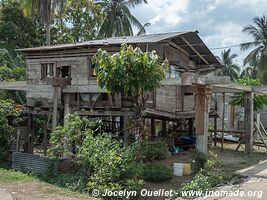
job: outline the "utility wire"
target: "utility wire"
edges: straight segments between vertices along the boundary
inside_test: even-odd
[[[223,49],[236,47],[240,47],[241,44],[236,44],[238,45],[234,45],[222,47],[218,47],[210,48],[210,50],[216,50]]]

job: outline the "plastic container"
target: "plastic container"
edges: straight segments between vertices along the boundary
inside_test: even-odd
[[[190,175],[191,173],[191,163],[183,163],[183,175]]]
[[[174,163],[174,175],[177,176],[183,176],[183,170],[184,168],[183,163]]]

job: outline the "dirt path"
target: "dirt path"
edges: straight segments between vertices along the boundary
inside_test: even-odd
[[[95,198],[87,196],[88,195],[83,195],[68,191],[49,184],[38,181],[30,181],[32,182],[1,183],[0,184],[1,189],[3,189],[11,193],[14,200],[96,200]]]

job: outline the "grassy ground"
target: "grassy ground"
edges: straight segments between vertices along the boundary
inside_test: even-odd
[[[0,166],[0,188],[6,190],[11,193],[15,200],[28,200],[26,199],[35,200],[91,200],[96,199],[91,197],[84,195],[70,191],[70,190],[58,187],[51,184],[40,181],[37,177],[20,172],[9,169],[5,166]]]
[[[48,200],[91,200],[96,199],[86,195],[74,192],[67,189],[50,184],[40,180],[37,176],[33,175],[24,174],[24,173],[15,171],[10,169],[6,166],[0,165],[0,189],[6,189],[14,195],[14,199],[21,200],[31,199],[32,200],[39,200],[43,199]],[[250,166],[257,163],[262,160],[267,160],[267,155],[266,150],[262,148],[255,148],[255,152],[250,155],[245,154],[243,151],[235,151],[237,144],[224,144],[224,151],[221,151],[220,147],[213,147],[209,150],[216,154],[217,154],[224,164],[222,169],[229,174],[231,174],[236,171]],[[146,182],[144,188],[151,190],[165,189],[166,190],[177,190],[183,183],[192,179],[193,175],[188,176],[176,177],[169,181],[158,183]],[[173,168],[173,163],[180,162],[192,162],[192,152],[185,152],[184,154],[180,155],[173,156],[168,159],[161,161],[162,163],[171,168]]]

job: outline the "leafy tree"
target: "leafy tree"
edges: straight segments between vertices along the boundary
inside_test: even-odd
[[[267,106],[267,95],[254,95],[253,100],[254,110],[256,111],[261,110],[266,104]],[[238,82],[240,84],[254,86],[259,86],[261,85],[261,81],[258,79],[252,79],[248,77],[244,77],[246,78],[239,79]],[[244,107],[244,93],[238,93],[240,94],[235,94],[232,98],[230,102],[232,105],[236,105],[239,106]]]
[[[3,81],[12,81],[25,80],[26,76],[25,68],[25,64],[24,60],[18,53],[16,57],[14,57],[9,53],[7,49],[0,49],[0,82]],[[0,93],[0,99],[12,99],[16,102],[23,104],[26,100],[25,96],[25,92],[21,91],[13,91],[1,90]]]
[[[102,22],[103,18],[103,14],[101,10],[101,6],[94,4],[92,0],[84,1],[86,0],[69,0],[66,4],[61,14],[59,15],[55,15],[54,18],[51,31],[52,33],[52,39],[53,43],[67,43],[78,42],[92,39],[96,38],[99,26]]]
[[[6,100],[0,100],[0,161],[6,157],[9,146],[12,139],[12,135],[13,135],[15,126],[17,125],[20,120],[20,112],[15,108],[15,104],[13,100],[8,99]]]
[[[239,75],[239,70],[240,70],[238,65],[234,64],[234,61],[233,61],[237,56],[237,54],[231,54],[231,49],[229,49],[227,50],[222,52],[221,55],[220,61],[222,65],[222,67],[216,71],[216,75],[221,76],[229,76],[232,81],[236,81]]]
[[[142,25],[135,16],[131,15],[130,8],[135,8],[136,6],[148,2],[145,0],[95,0],[96,4],[100,5],[103,9],[105,16],[104,20],[100,28],[99,32],[99,36],[103,38],[105,37],[120,36],[128,36],[133,35],[133,29],[131,28],[135,27],[141,31],[141,33],[145,33],[145,26],[142,26]]]
[[[24,48],[36,46],[40,46],[44,41],[42,37],[41,31],[42,31],[40,27],[36,24],[29,20],[25,18],[19,4],[16,0],[1,1],[0,12],[0,49],[2,49],[0,53],[2,58],[3,53],[8,55],[4,50],[5,48],[13,59],[17,57],[17,53],[14,50],[18,48]]]
[[[45,27],[45,31],[46,45],[50,45],[51,41],[51,37],[50,33],[51,29],[51,16],[56,13],[61,13],[64,7],[66,0],[21,0],[20,2],[21,6],[23,9],[24,16],[30,18],[35,21],[36,20],[40,22]]]
[[[133,100],[133,109],[135,113],[134,119],[136,127],[140,127],[140,133],[143,134],[143,126],[142,113],[145,108],[145,104],[147,97],[147,92],[151,91],[155,88],[160,86],[160,81],[165,78],[165,71],[169,65],[167,61],[162,62],[155,52],[144,52],[139,48],[134,48],[130,46],[123,44],[119,52],[112,55],[103,50],[99,49],[95,57],[96,70],[98,83],[101,88],[114,95],[120,93],[127,96],[131,96]]]
[[[88,129],[93,127],[93,123],[88,120],[88,119],[84,117],[82,118],[75,114],[73,115],[67,115],[65,119],[64,125],[63,127],[59,126],[56,129],[52,134],[51,132],[50,141],[50,147],[48,150],[48,154],[53,157],[59,158],[64,156],[65,157],[73,157],[76,152],[76,150],[80,148],[82,144],[82,135],[83,137],[85,131]]]
[[[243,51],[254,48],[253,49],[247,56],[244,60],[244,64],[246,65],[253,66],[258,73],[258,75],[262,78],[266,78],[267,72],[267,22],[267,18],[264,14],[262,17],[256,17],[253,19],[254,25],[249,25],[243,28],[243,32],[247,33],[254,38],[254,41],[242,44],[241,43],[241,48]]]

